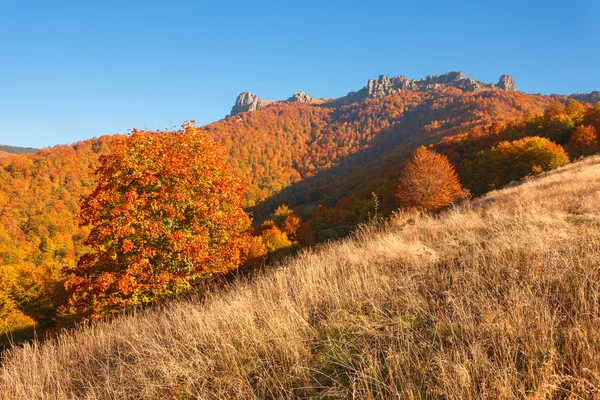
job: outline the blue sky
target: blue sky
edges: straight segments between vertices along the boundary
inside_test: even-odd
[[[263,98],[284,99],[300,89],[316,97],[337,97],[364,86],[369,77],[403,75],[414,78],[458,70],[473,78],[494,83],[502,73],[512,74],[520,91],[567,94],[600,90],[600,7],[595,0],[563,1],[410,1],[310,1],[294,2],[226,1],[222,5],[201,1],[54,1],[0,0],[0,144],[40,147],[73,142],[105,134],[123,133],[132,128],[162,129],[179,125],[192,118],[202,125],[226,116],[240,91],[250,91]]]

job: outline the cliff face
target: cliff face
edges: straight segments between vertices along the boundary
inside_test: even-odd
[[[231,116],[239,113],[248,111],[252,111],[263,108],[266,105],[264,101],[253,94],[248,92],[241,92],[238,96],[234,105],[231,111]]]
[[[315,99],[303,92],[297,92],[291,97],[284,101],[289,102],[317,103],[333,106],[339,106],[361,101],[367,98],[377,98],[408,90],[422,92],[436,89],[442,87],[455,87],[464,91],[473,92],[485,90],[503,90],[512,91],[516,90],[514,79],[509,75],[502,75],[497,83],[483,83],[472,78],[468,78],[461,72],[449,72],[444,74],[429,76],[420,80],[411,80],[403,76],[397,76],[392,78],[382,75],[376,80],[370,79],[366,86],[355,92],[350,92],[345,96],[335,99],[328,100],[322,99]],[[231,111],[231,116],[242,112],[256,110],[274,102],[273,100],[263,100],[248,92],[243,92],[238,97]]]

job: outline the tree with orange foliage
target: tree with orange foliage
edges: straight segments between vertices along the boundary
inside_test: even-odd
[[[282,229],[292,241],[297,241],[298,232],[302,222],[295,214],[291,214],[284,219]]]
[[[279,229],[284,231],[290,240],[296,241],[296,238],[298,230],[302,221],[299,219],[287,205],[283,204],[276,209],[273,214],[273,222]]]
[[[286,233],[279,228],[272,220],[267,220],[262,224],[261,229],[261,237],[268,254],[279,253],[288,253],[292,246],[292,243],[289,239]]]
[[[397,195],[402,205],[407,208],[414,208],[423,211],[436,211],[453,203],[457,200],[465,197],[465,193],[461,186],[456,172],[446,157],[422,147],[415,152],[413,157],[406,166],[400,179],[399,189]]]
[[[251,238],[247,232],[250,226],[250,219],[243,209],[245,183],[232,174],[225,163],[221,147],[205,138],[193,124],[183,124],[182,130],[161,132],[135,131],[122,141],[113,154],[103,156],[96,172],[97,178],[96,188],[83,202],[79,216],[81,226],[92,227],[85,243],[90,249],[73,268],[65,268],[65,272],[73,275],[65,284],[71,295],[70,309],[84,317],[98,318],[187,291],[200,279],[237,268],[249,250]]]
[[[589,126],[580,125],[571,135],[569,139],[569,149],[573,156],[577,157],[584,155],[589,155],[595,152],[598,147],[598,138],[596,130],[593,126],[589,125]]]

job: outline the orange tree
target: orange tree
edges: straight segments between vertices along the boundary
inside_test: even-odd
[[[403,207],[414,208],[424,211],[436,211],[453,203],[457,200],[465,196],[456,172],[446,157],[422,147],[415,152],[413,157],[406,166],[400,178],[399,189],[397,195]]]
[[[226,165],[220,146],[207,139],[191,124],[184,124],[181,130],[160,132],[134,131],[118,145],[113,154],[103,156],[96,172],[97,182],[95,189],[83,202],[79,216],[80,224],[92,228],[85,242],[90,251],[79,259],[75,267],[64,270],[72,276],[65,284],[71,295],[69,304],[70,310],[85,318],[98,318],[189,290],[196,281],[216,273],[224,273],[239,266],[248,250],[251,239],[249,234],[250,220],[242,208],[245,185],[243,181],[232,174]]]
[[[592,126],[579,125],[571,135],[569,141],[569,149],[573,156],[589,155],[595,152],[598,147],[598,139],[596,129]]]

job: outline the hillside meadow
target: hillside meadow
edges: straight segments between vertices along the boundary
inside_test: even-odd
[[[177,399],[352,398],[359,399],[426,398],[468,399],[490,398],[598,398],[600,374],[600,157],[577,162],[458,206],[436,217],[397,213],[384,223],[364,225],[348,238],[306,251],[251,279],[241,279],[213,291],[65,333],[41,344],[36,342],[4,352],[0,372],[0,399],[77,399],[170,398]]]
[[[290,238],[301,247],[344,236],[359,223],[366,221],[374,210],[373,192],[381,199],[380,211],[386,216],[399,206],[394,192],[404,163],[417,147],[468,131],[530,115],[539,115],[553,100],[567,101],[564,96],[541,96],[508,91],[464,92],[456,88],[440,88],[430,92],[404,92],[335,108],[297,103],[275,104],[264,109],[240,114],[199,128],[206,137],[225,146],[225,160],[233,172],[247,181],[245,205],[257,228],[284,204],[293,210],[302,221],[297,238]],[[96,139],[40,150],[34,154],[0,158],[0,349],[7,345],[7,335],[18,341],[30,339],[36,334],[41,337],[72,324],[73,316],[65,307],[69,296],[63,284],[70,278],[63,269],[72,268],[87,251],[85,243],[90,229],[78,225],[81,199],[93,192],[97,179],[95,172],[102,157],[113,153],[123,135],[106,135]],[[462,154],[465,144],[481,147],[479,141],[469,136],[468,140],[452,141],[445,147],[450,155]],[[572,130],[572,114],[558,113],[557,120]],[[476,168],[470,168],[466,176],[478,176]],[[590,113],[591,107],[578,104],[583,112]],[[544,135],[536,130],[531,134]]]

